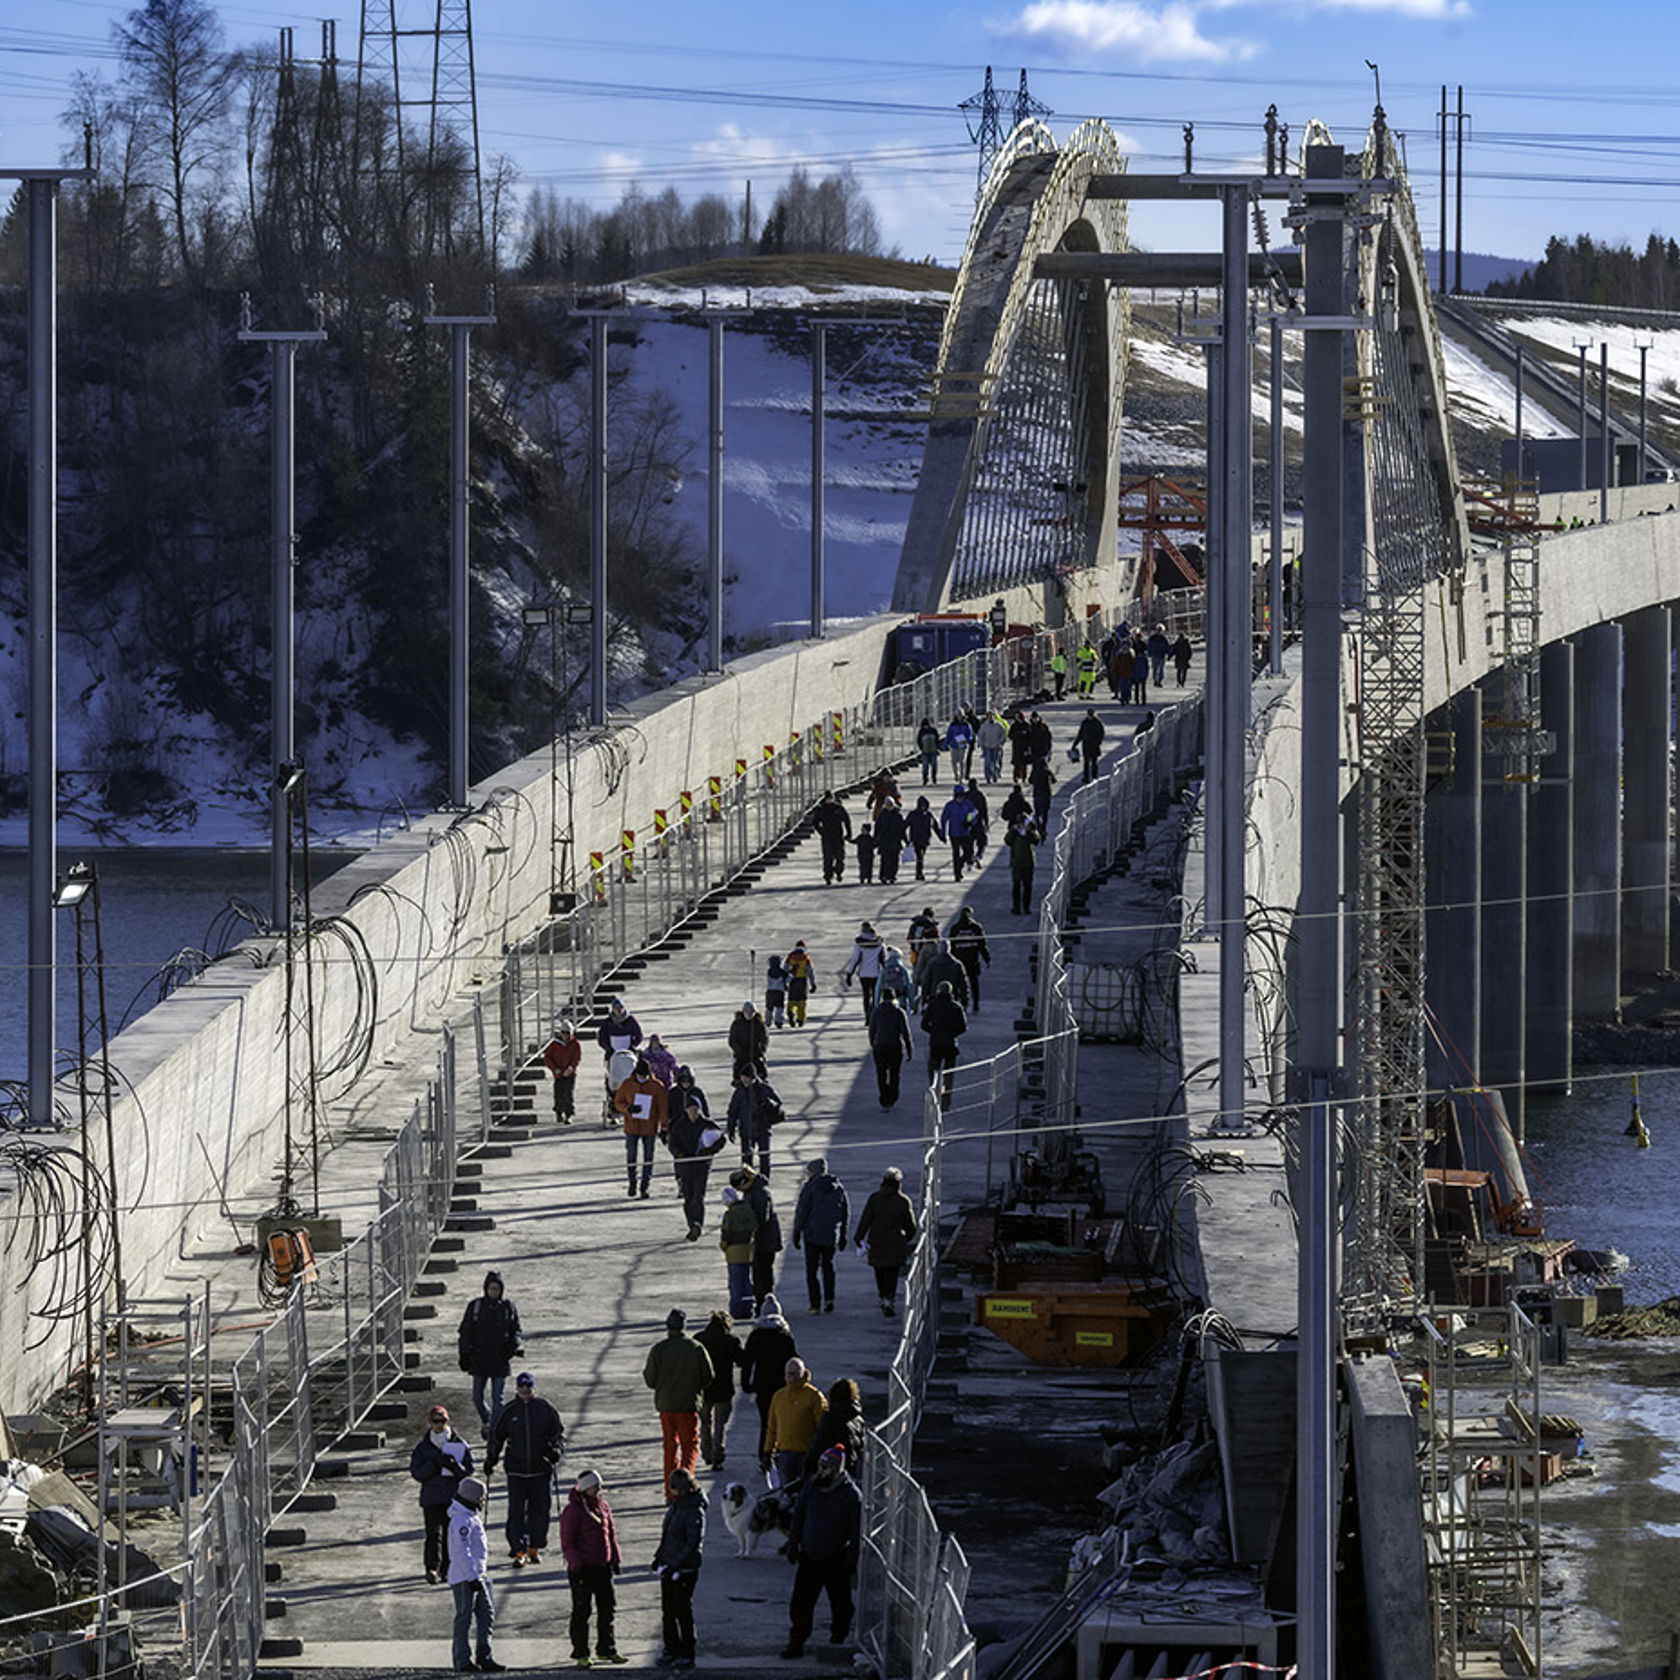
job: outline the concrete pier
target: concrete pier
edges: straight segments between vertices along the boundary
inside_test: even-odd
[[[1614,1019],[1620,1014],[1622,821],[1619,800],[1609,794],[1575,800],[1572,817],[1574,886],[1572,983],[1576,1016],[1585,1019]],[[1622,632],[1617,624],[1606,624],[1583,631],[1575,640],[1574,773],[1583,787],[1611,791],[1621,786],[1621,746]]]
[[[1460,1085],[1479,1076],[1482,967],[1481,899],[1482,895],[1482,695],[1475,687],[1456,694],[1447,710],[1452,736],[1452,773],[1428,793],[1425,809],[1426,901],[1426,998],[1435,1028],[1425,1036],[1427,1080],[1432,1091]]]
[[[1566,642],[1544,648],[1541,658],[1541,726],[1555,733],[1558,750],[1537,762],[1528,843],[1527,1075],[1530,1090],[1568,1090],[1572,1077],[1572,918],[1574,780],[1573,776],[1574,648]]]
[[[1625,623],[1622,722],[1625,757],[1623,787],[1622,976],[1652,975],[1668,967],[1672,816],[1671,610],[1655,606],[1632,616]]]
[[[1489,757],[1482,762],[1482,934],[1481,1081],[1505,1089],[1507,1111],[1519,1140],[1522,1136],[1523,1086],[1526,1075],[1527,1007],[1527,848],[1529,783],[1504,779],[1514,761]]]

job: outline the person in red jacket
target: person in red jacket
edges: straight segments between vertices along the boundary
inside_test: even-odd
[[[543,1051],[543,1061],[553,1077],[555,1113],[559,1125],[570,1125],[574,1116],[575,1081],[581,1058],[581,1046],[571,1021],[563,1020],[557,1024],[554,1035]]]
[[[579,1475],[560,1518],[559,1532],[571,1596],[570,1635],[573,1661],[582,1667],[589,1664],[589,1626],[593,1608],[596,1624],[596,1662],[619,1664],[629,1661],[616,1650],[614,1625],[615,1593],[613,1581],[623,1563],[611,1508],[603,1491],[599,1473],[588,1468]]]

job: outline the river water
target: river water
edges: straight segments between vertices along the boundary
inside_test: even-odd
[[[61,867],[86,860],[98,869],[108,1019],[113,1036],[124,1016],[135,1017],[157,1002],[159,969],[183,949],[223,951],[254,931],[240,904],[266,912],[269,894],[267,850],[127,848],[63,851]],[[27,1078],[27,857],[14,852],[0,854],[0,1069],[0,1081]],[[61,1069],[77,1043],[75,914],[66,909],[56,914],[59,961],[57,1038]],[[324,865],[312,858],[312,874],[317,884],[346,859],[337,855]],[[91,955],[93,936],[91,919],[84,919],[84,937]],[[96,1002],[90,974],[88,992],[90,1017]]]

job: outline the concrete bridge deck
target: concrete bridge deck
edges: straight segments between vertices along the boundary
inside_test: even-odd
[[[620,1647],[642,1668],[658,1650],[657,1586],[647,1571],[662,1517],[658,1421],[640,1370],[671,1306],[683,1305],[696,1327],[727,1298],[714,1232],[688,1244],[668,1165],[660,1159],[650,1201],[626,1199],[623,1139],[593,1116],[601,1085],[598,1054],[588,1049],[579,1083],[579,1120],[564,1130],[554,1123],[546,1089],[537,1093],[534,1130],[499,1126],[512,1150],[487,1150],[476,1198],[494,1229],[463,1233],[442,1293],[415,1303],[420,1367],[470,1438],[477,1435],[467,1380],[455,1371],[454,1329],[488,1268],[502,1270],[523,1318],[527,1365],[567,1422],[563,1485],[587,1464],[601,1471],[619,1523],[627,1563],[619,1583]],[[925,884],[907,863],[896,886],[845,884],[824,886],[814,836],[727,904],[678,956],[649,964],[625,994],[646,1031],[658,1031],[721,1111],[728,1089],[727,1023],[745,996],[761,1004],[764,957],[805,938],[817,961],[818,983],[806,1029],[773,1031],[769,1067],[789,1114],[777,1132],[772,1184],[786,1237],[805,1160],[823,1153],[848,1186],[854,1219],[885,1165],[901,1164],[913,1196],[920,1177],[922,1035],[898,1107],[881,1111],[867,1054],[859,996],[836,979],[864,917],[901,949],[910,917],[929,904],[946,924],[966,901],[985,924],[993,958],[962,1054],[965,1062],[992,1056],[1014,1044],[1037,921],[1010,915],[1007,859],[995,842],[961,885],[953,881],[948,847],[931,850]],[[448,1666],[449,1594],[423,1582],[417,1493],[405,1466],[423,1424],[418,1396],[407,1421],[386,1423],[384,1447],[333,1455],[343,1466],[317,1487],[336,1496],[336,1508],[286,1519],[306,1534],[303,1544],[272,1551],[287,1612],[270,1631],[302,1642],[302,1654],[273,1659],[284,1668],[375,1670]],[[714,1510],[696,1609],[702,1667],[779,1672],[792,1571],[773,1554],[742,1561]],[[835,1314],[807,1316],[801,1260],[785,1252],[777,1293],[818,1384],[849,1374],[860,1382],[867,1416],[878,1420],[900,1323],[877,1312],[871,1276],[850,1249],[842,1256]],[[515,1573],[502,1560],[495,1568],[499,1658],[524,1670],[567,1666],[565,1580],[556,1539],[540,1568]],[[1152,1114],[1173,1082],[1160,1059],[1104,1047],[1095,1089],[1103,1117]],[[1059,1542],[976,1565],[976,1584],[1055,1591],[1065,1553]],[[979,1199],[984,1187],[985,1145],[975,1140],[946,1150],[947,1206]],[[755,1408],[743,1395],[730,1428],[728,1471],[705,1481],[754,1480]],[[1057,734],[1055,822],[1078,773],[1065,751],[1084,708],[1073,701],[1045,709]],[[1123,1197],[1125,1130],[1097,1131],[1114,1201]],[[1010,1481],[1009,1442],[991,1442],[998,1465],[960,1470],[949,1484]],[[1111,762],[1142,712],[1102,703]],[[987,1383],[1025,1377],[1041,1401],[1047,1378],[1011,1358],[988,1361]],[[366,1193],[339,1169],[356,1160],[349,1150],[328,1163],[336,1194],[352,1204]],[[1108,1415],[1102,1384],[1079,1376],[1062,1386]],[[405,1070],[388,1068],[392,1121],[406,1113]],[[497,1561],[502,1484],[496,1477],[488,1520]],[[711,1181],[713,1207],[734,1151],[726,1150]],[[961,1522],[958,1537],[979,1552],[987,1537]],[[995,824],[1007,780],[989,790]],[[914,768],[900,782],[912,800],[920,790]],[[364,1118],[378,1111],[378,1096],[357,1102]],[[942,779],[927,790],[940,803],[950,789]]]

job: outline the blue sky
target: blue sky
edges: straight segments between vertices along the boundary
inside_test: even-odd
[[[1465,248],[1538,256],[1549,233],[1584,231],[1641,245],[1651,231],[1680,233],[1680,140],[1669,114],[1680,98],[1680,7],[1499,0],[1171,0],[985,0],[959,7],[916,0],[752,0],[574,5],[552,0],[478,0],[472,9],[483,152],[510,155],[522,179],[601,206],[614,202],[632,179],[651,190],[765,192],[797,161],[819,170],[849,161],[876,205],[887,241],[911,257],[960,255],[974,198],[975,154],[957,102],[979,91],[988,63],[1007,111],[1022,68],[1058,133],[1099,115],[1118,130],[1136,169],[1177,167],[1183,122],[1195,122],[1197,164],[1225,168],[1258,158],[1264,109],[1274,100],[1295,135],[1316,115],[1346,144],[1361,142],[1374,98],[1366,59],[1378,62],[1389,122],[1404,134],[1426,240],[1439,228],[1437,110],[1442,82],[1466,88]],[[111,0],[11,0],[0,23],[0,168],[53,162],[65,138],[56,123],[75,69],[114,69],[109,28],[128,8]],[[282,25],[294,26],[299,58],[317,55],[323,5],[305,14],[265,5],[219,6],[229,44],[272,50]],[[1137,213],[1133,238],[1161,249],[1197,238],[1193,211]],[[353,74],[361,5],[339,0],[339,52]],[[430,21],[433,0],[399,0],[399,23]]]

